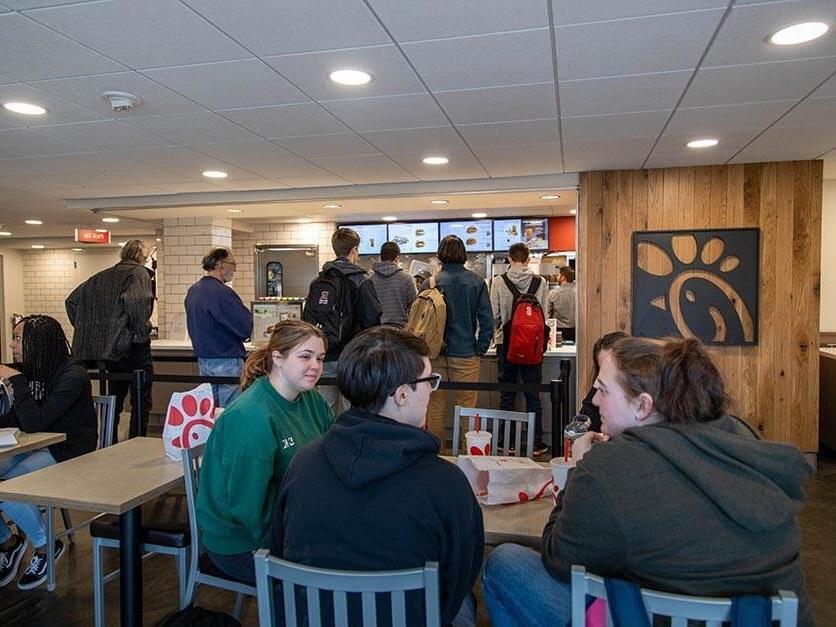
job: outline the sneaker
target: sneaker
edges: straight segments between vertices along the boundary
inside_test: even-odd
[[[24,573],[18,581],[17,587],[22,590],[28,590],[36,588],[44,583],[47,578],[47,560],[46,556],[35,552],[32,556],[30,563]],[[54,558],[56,562],[63,555],[65,548],[63,542],[56,540],[54,547]]]
[[[538,457],[547,455],[549,451],[549,448],[545,443],[535,444],[532,456],[534,457]]]
[[[3,587],[10,583],[17,575],[19,565],[28,546],[28,542],[18,534],[16,546],[8,550],[0,552],[0,587]]]

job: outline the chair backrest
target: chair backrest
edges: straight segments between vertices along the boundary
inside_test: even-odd
[[[114,395],[100,396],[93,396],[93,404],[96,412],[98,423],[98,439],[97,448],[101,449],[112,445],[114,437],[115,417],[115,403],[116,399]]]
[[[535,416],[534,412],[520,412],[482,408],[474,408],[455,406],[453,430],[453,455],[460,455],[460,443],[461,421],[463,417],[468,419],[468,431],[474,430],[475,416],[479,415],[482,429],[492,433],[492,448],[493,454],[532,457],[534,446],[534,426]],[[511,430],[514,425],[515,441],[515,448],[514,452],[509,452],[511,445]],[[525,448],[521,445],[523,424],[527,424]],[[503,438],[503,447],[498,447],[499,435],[502,431]]]
[[[671,627],[686,627],[689,620],[703,621],[707,627],[720,627],[723,622],[730,620],[732,598],[699,597],[661,592],[643,588],[640,593],[652,625],[654,616],[671,617]],[[604,578],[587,573],[583,566],[572,566],[571,580],[572,614],[572,626],[585,626],[586,596],[607,599],[607,594]],[[772,596],[772,621],[777,621],[781,627],[797,627],[798,600],[794,593],[781,590],[777,596]],[[613,624],[608,606],[607,611],[607,627]]]
[[[425,623],[428,627],[440,627],[440,611],[438,573],[438,562],[427,562],[424,567],[405,570],[368,572],[323,569],[293,563],[270,555],[265,548],[254,554],[260,625],[264,627],[274,624],[274,599],[271,578],[281,580],[286,626],[296,627],[296,586],[305,587],[308,625],[318,627],[322,624],[320,602],[320,591],[333,591],[334,625],[349,625],[347,594],[352,593],[360,594],[362,606],[362,626],[376,626],[376,593],[387,593],[391,594],[392,623],[393,627],[406,627],[405,591],[423,590],[426,610]]]
[[[196,501],[201,461],[205,446],[205,444],[181,450],[181,458],[184,468],[184,479],[192,548],[190,557],[195,562],[199,560],[201,552],[201,540],[196,511]]]

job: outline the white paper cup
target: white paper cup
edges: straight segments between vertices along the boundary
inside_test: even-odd
[[[573,460],[566,461],[561,457],[557,457],[550,460],[550,465],[554,482],[553,490],[555,495],[565,487],[568,477],[569,469],[575,465]]]
[[[491,455],[491,444],[492,434],[487,431],[469,431],[465,433],[467,454],[472,455]]]

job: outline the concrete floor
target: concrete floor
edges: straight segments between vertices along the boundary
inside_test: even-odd
[[[43,588],[36,591],[21,592],[12,583],[0,591],[0,625],[51,626],[84,626],[92,624],[92,560],[89,534],[80,531],[75,545],[69,548],[57,566],[58,586],[54,593],[49,593]],[[819,456],[819,469],[807,486],[808,503],[801,516],[803,554],[808,587],[818,626],[836,625],[836,596],[833,592],[836,576],[836,456]],[[177,587],[173,558],[155,555],[144,563],[144,625],[154,625],[178,608]],[[198,590],[197,604],[220,611],[232,612],[233,594],[203,587]],[[106,586],[106,620],[109,625],[119,625],[119,581],[114,581]],[[257,611],[255,602],[246,602],[242,619],[243,625],[257,625]],[[107,562],[110,569],[118,567],[118,555],[110,551]],[[484,608],[480,607],[479,626],[491,625]],[[1,610],[11,606],[19,607],[8,615]],[[74,512],[74,520],[83,520],[84,514]]]

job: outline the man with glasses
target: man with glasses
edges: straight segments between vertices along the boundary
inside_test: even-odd
[[[298,452],[284,476],[274,511],[271,553],[291,561],[317,567],[363,571],[415,568],[429,561],[439,562],[441,621],[442,625],[473,625],[475,610],[470,593],[482,565],[484,542],[482,515],[469,483],[457,467],[439,457],[440,440],[425,428],[430,393],[438,387],[442,376],[432,372],[425,341],[396,327],[374,327],[351,340],[342,351],[337,366],[337,383],[341,393],[351,402],[351,408],[340,415],[327,433]],[[407,624],[424,624],[421,594],[407,593]],[[359,624],[359,608],[350,606],[350,624]]]
[[[246,354],[243,342],[251,335],[253,324],[252,314],[235,291],[227,285],[233,279],[236,269],[236,261],[233,253],[229,248],[220,247],[211,249],[202,260],[202,266],[207,274],[189,288],[185,300],[187,326],[201,376],[239,377]],[[240,392],[238,384],[213,384],[213,391],[216,406],[226,407]]]

